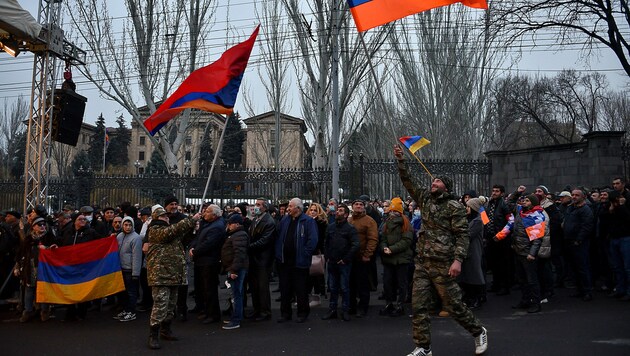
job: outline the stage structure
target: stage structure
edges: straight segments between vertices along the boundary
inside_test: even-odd
[[[63,30],[59,27],[61,12],[62,0],[39,0],[37,21],[28,11],[21,8],[17,0],[4,0],[0,5],[0,49],[15,57],[23,51],[29,51],[34,53],[30,114],[28,119],[27,140],[25,155],[24,179],[25,183],[23,212],[39,204],[47,205],[51,142],[53,131],[53,113],[56,81],[58,76],[58,58],[65,62],[66,72],[70,73],[70,65],[84,65],[85,52],[65,39]]]

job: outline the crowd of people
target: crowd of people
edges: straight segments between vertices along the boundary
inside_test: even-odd
[[[191,312],[204,324],[221,323],[225,330],[240,328],[244,319],[262,323],[272,319],[270,282],[279,279],[280,307],[277,323],[292,322],[305,323],[312,308],[329,299],[323,320],[361,318],[367,315],[371,305],[380,304],[378,315],[396,317],[412,314],[415,348],[410,355],[431,356],[430,313],[451,317],[474,336],[477,355],[487,350],[487,330],[472,313],[486,302],[488,293],[508,297],[518,284],[521,292],[513,307],[537,314],[545,303],[554,301],[554,288],[575,287],[574,296],[587,302],[593,299],[595,289],[606,291],[611,298],[630,302],[630,193],[623,178],[615,177],[608,188],[567,187],[555,194],[543,184],[533,189],[521,186],[508,195],[503,185],[494,185],[487,198],[470,190],[460,197],[453,195],[453,183],[447,176],[434,177],[430,187],[419,187],[412,182],[400,149],[395,149],[399,172],[408,195],[380,201],[364,195],[350,201],[305,202],[299,197],[275,206],[265,198],[257,198],[253,207],[245,203],[223,207],[210,203],[200,208],[182,206],[174,195],[165,198],[162,204],[140,208],[126,201],[115,207],[67,207],[51,215],[44,205],[28,210],[24,216],[16,210],[2,211],[0,229],[0,271],[7,282],[2,294],[5,298],[17,297],[21,323],[37,318],[46,321],[51,319],[53,307],[35,302],[39,251],[83,243],[113,235],[117,238],[125,291],[106,299],[67,306],[62,321],[85,320],[89,308],[99,308],[105,303],[116,304],[114,319],[122,322],[135,321],[137,313],[150,311],[149,348],[160,349],[160,340],[178,340],[171,328],[173,319],[187,320]],[[222,310],[218,291],[223,281],[231,291],[229,310]],[[313,271],[312,260],[322,254],[326,260],[325,272]],[[379,280],[382,284],[381,302],[370,301],[371,292],[378,290]],[[194,294],[194,307],[189,310],[188,295]],[[252,307],[246,307],[247,293]]]

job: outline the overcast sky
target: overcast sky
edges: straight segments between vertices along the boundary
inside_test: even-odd
[[[621,67],[611,50],[604,50],[591,57],[587,64],[580,57],[580,51],[576,49],[555,53],[553,48],[544,48],[535,48],[524,54],[520,62],[515,64],[512,69],[513,75],[517,70],[522,74],[531,75],[552,76],[564,69],[573,69],[587,71],[600,71],[607,76],[611,84],[611,88],[621,90],[630,88],[630,80]],[[12,103],[21,94],[30,102],[33,55],[25,52],[15,59],[4,52],[0,52],[0,102],[4,103],[5,99]],[[100,98],[98,91],[94,86],[88,83],[75,68],[74,72],[74,80],[78,83],[77,92],[88,98],[84,120],[87,123],[93,124],[102,112],[109,126],[115,126],[115,118],[122,114],[129,123],[130,116],[115,103]],[[238,22],[230,21],[232,27],[237,22],[239,30],[247,34],[238,39],[244,41],[256,24],[253,5],[253,1],[237,3],[231,7],[230,13],[225,15],[232,19],[236,18]],[[254,90],[262,90],[258,76],[257,71],[249,68],[243,81],[246,85]],[[19,0],[20,4],[35,17],[37,16],[37,0]],[[301,117],[299,101],[297,94],[292,99],[292,108],[289,114],[297,117]],[[244,113],[241,94],[236,104],[235,110]],[[266,111],[265,102],[255,103],[259,111]],[[59,73],[58,84],[62,81],[62,73]],[[222,25],[228,21],[216,25],[213,30]],[[210,60],[217,60],[218,55]]]

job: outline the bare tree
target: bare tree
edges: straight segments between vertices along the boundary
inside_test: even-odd
[[[0,115],[0,163],[1,161],[0,177],[7,178],[12,166],[12,159],[15,159],[18,148],[17,136],[24,131],[26,127],[23,123],[27,118],[29,114],[29,103],[20,95],[15,102],[11,103],[5,98]]]
[[[552,34],[557,44],[581,44],[587,55],[599,45],[603,45],[611,49],[617,58],[628,76],[630,76],[630,64],[628,56],[630,52],[630,44],[627,39],[630,34],[630,9],[627,0],[613,0],[609,1],[593,0],[524,0],[520,1],[497,1],[492,4],[496,11],[495,23],[501,27],[502,31],[510,36],[511,42],[523,41],[526,35],[530,35],[535,44],[539,34]]]
[[[332,11],[336,8],[340,10],[338,27],[342,29],[340,36],[340,61],[339,65],[340,79],[340,117],[341,137],[347,137],[348,133],[357,127],[363,118],[355,110],[359,104],[356,91],[365,80],[369,69],[368,58],[372,59],[385,39],[385,27],[375,29],[367,39],[368,47],[367,57],[361,46],[358,35],[347,10],[347,2],[338,0],[318,0],[306,2],[295,0],[282,0],[295,33],[295,51],[301,54],[296,57],[295,66],[301,98],[302,114],[308,127],[315,137],[313,167],[325,167],[330,165],[331,111],[330,97],[332,48]]]
[[[500,74],[498,63],[503,62],[505,54],[495,30],[491,25],[488,14],[461,7],[454,6],[436,9],[408,18],[397,25],[397,29],[390,37],[392,58],[396,65],[395,84],[398,101],[401,132],[407,135],[420,134],[430,139],[432,144],[422,149],[422,153],[435,158],[477,158],[482,152],[489,138],[483,133],[488,95],[492,80]]]
[[[82,72],[99,90],[102,96],[121,105],[143,129],[142,121],[147,117],[142,115],[143,106],[152,113],[183,78],[197,67],[199,59],[198,51],[205,41],[204,35],[213,22],[216,5],[213,0],[198,0],[187,2],[180,0],[125,0],[128,17],[116,20],[111,16],[106,1],[96,0],[78,0],[68,3],[68,11],[74,28],[84,47],[93,55],[93,60],[85,69],[79,68]],[[154,146],[170,168],[175,167],[182,171],[183,167],[177,167],[177,155],[185,141],[186,134],[196,118],[186,112],[177,120],[173,120],[154,137],[149,136]],[[116,21],[123,21],[122,30],[116,25]]]

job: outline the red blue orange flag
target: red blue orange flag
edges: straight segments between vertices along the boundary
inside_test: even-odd
[[[37,274],[36,302],[41,303],[73,304],[105,297],[125,290],[121,269],[117,241],[115,235],[110,237],[79,244],[53,249],[40,250]]]
[[[483,206],[480,206],[479,211],[480,216],[483,224],[484,225],[488,224],[490,221],[486,211],[485,210]]]
[[[185,109],[192,108],[222,114],[232,114],[240,85],[260,26],[257,26],[249,39],[230,48],[216,61],[191,73],[171,96],[167,98],[151,116],[144,121],[144,125],[152,136],[156,133],[173,118]]]
[[[430,143],[430,141],[425,138],[421,136],[405,136],[398,139],[403,144],[413,153],[414,153],[421,148],[426,145]]]
[[[435,8],[450,5],[456,3],[461,3],[466,6],[474,8],[487,9],[487,4],[485,0],[348,0],[349,6],[358,30],[360,32],[373,28],[404,17]]]

